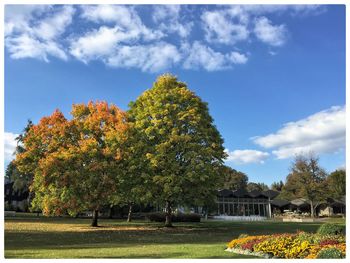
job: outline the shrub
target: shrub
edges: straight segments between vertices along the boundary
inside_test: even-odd
[[[343,225],[327,223],[322,225],[321,225],[318,230],[317,233],[321,235],[345,235],[345,226]]]
[[[174,214],[172,218],[173,222],[200,222],[201,216],[198,214],[184,214],[178,213],[180,214]]]
[[[336,259],[343,258],[343,254],[342,253],[339,249],[335,248],[324,248],[326,249],[322,249],[317,255],[317,258],[320,259]]]
[[[152,222],[165,222],[165,213],[148,213],[146,216],[147,219]]]
[[[345,240],[345,236],[339,235],[328,235],[322,236],[318,234],[314,234],[302,232],[295,234],[279,234],[260,236],[246,236],[232,240],[228,245],[228,248],[240,249],[252,252],[262,253],[264,255],[279,258],[316,258],[318,254],[321,250],[332,248],[339,250],[344,258],[346,251]]]
[[[322,240],[319,244],[320,244],[320,246],[332,245],[339,244],[339,241],[334,239],[326,239]]]
[[[201,216],[198,214],[184,214],[181,213],[177,214],[172,214],[172,222],[200,222],[200,220]],[[159,213],[148,213],[146,216],[146,217],[149,221],[156,222],[165,222],[166,215],[167,214],[158,212]]]
[[[237,248],[246,249],[252,251],[255,244],[257,244],[269,237],[267,236],[254,236],[240,235],[238,239],[235,239],[228,243],[228,248]]]
[[[239,239],[244,238],[250,236],[247,234],[243,233],[239,235],[238,238]]]

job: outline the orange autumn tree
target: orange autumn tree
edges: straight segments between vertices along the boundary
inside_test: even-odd
[[[71,112],[73,119],[67,120],[61,112],[57,110],[50,116],[42,118],[38,124],[33,126],[24,140],[26,151],[22,154],[17,155],[16,162],[20,171],[26,172],[31,171],[35,175],[30,190],[36,194],[32,203],[32,209],[41,209],[45,215],[59,215],[67,213],[73,216],[82,211],[91,210],[93,215],[92,226],[98,226],[98,211],[104,205],[109,204],[117,191],[118,181],[122,173],[123,155],[123,144],[126,139],[126,131],[128,127],[125,113],[114,105],[109,105],[105,102],[90,102],[86,104],[74,104]]]

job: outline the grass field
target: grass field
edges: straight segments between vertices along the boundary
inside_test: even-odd
[[[142,221],[136,221],[129,223],[119,220],[99,220],[100,228],[90,228],[90,219],[29,217],[25,216],[17,216],[12,218],[5,218],[5,258],[12,258],[248,258],[246,256],[225,252],[227,242],[243,233],[252,235],[256,234],[291,233],[301,230],[315,233],[321,223],[287,223],[267,221],[263,222],[235,222],[207,221],[199,223],[176,223],[174,228],[163,228],[161,224]],[[345,223],[344,219],[338,219],[337,223]]]

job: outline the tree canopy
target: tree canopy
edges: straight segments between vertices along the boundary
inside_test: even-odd
[[[282,180],[278,181],[280,182],[275,182],[271,184],[271,190],[277,191],[281,192],[284,186],[284,184]]]
[[[122,154],[122,144],[127,126],[125,113],[113,105],[109,105],[105,102],[91,102],[87,104],[74,104],[72,110],[72,119],[68,121],[58,109],[51,116],[42,118],[38,124],[31,127],[23,141],[26,150],[22,153],[17,154],[16,163],[19,170],[24,173],[29,172],[34,173],[34,179],[30,190],[35,192],[35,197],[32,203],[33,208],[40,208],[47,215],[60,215],[64,213],[74,215],[82,211],[89,210],[93,211],[94,217],[92,225],[97,227],[97,218],[99,207],[111,201],[111,193],[118,191],[116,187],[118,183],[118,175],[121,171]]]
[[[306,156],[298,155],[292,163],[291,170],[290,174],[287,177],[286,183],[283,189],[282,196],[290,199],[299,198],[304,198],[308,200],[310,204],[311,208],[311,216],[313,217],[316,208],[320,203],[326,199],[326,177],[327,175],[324,169],[319,165],[318,158],[312,155]]]
[[[146,157],[153,196],[158,203],[166,205],[167,214],[166,219],[166,225],[171,226],[171,208],[179,204],[203,204],[207,198],[214,197],[220,174],[219,170],[225,156],[222,137],[213,123],[213,120],[209,113],[207,104],[187,88],[186,84],[177,80],[174,76],[167,74],[159,77],[154,84],[152,88],[146,91],[130,104],[129,116],[135,126],[140,142],[139,149],[141,158]]]
[[[327,179],[327,184],[330,197],[331,197],[335,199],[340,199],[345,195],[346,191],[346,171],[342,169],[338,169],[330,174]]]
[[[245,189],[247,188],[248,178],[248,176],[244,173],[236,170],[228,166],[224,165],[223,165],[222,169],[223,183],[223,188],[232,190]]]
[[[258,183],[250,182],[247,185],[247,190],[250,191],[264,191],[269,190],[269,188],[266,184],[262,183]]]

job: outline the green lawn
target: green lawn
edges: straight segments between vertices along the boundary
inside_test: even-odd
[[[250,235],[280,233],[286,232],[291,233],[299,230],[315,232],[321,223],[287,223],[266,221],[262,222],[233,222],[209,221],[198,223],[176,223],[174,228],[163,228],[162,224],[139,221],[129,223],[119,220],[100,220],[101,228],[91,228],[89,219],[26,217],[17,216],[13,218],[5,218],[5,258],[12,258],[248,258],[246,256],[225,252],[227,242],[243,233]],[[346,223],[342,218],[336,223]]]

